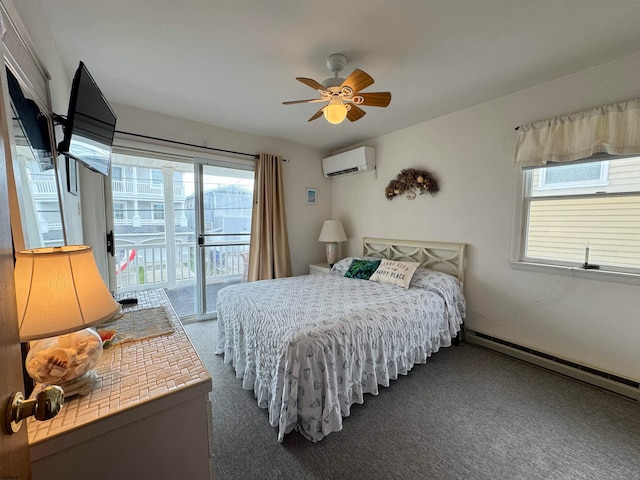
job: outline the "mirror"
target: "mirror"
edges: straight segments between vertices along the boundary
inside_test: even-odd
[[[7,68],[7,79],[11,98],[12,120],[12,133],[14,137],[13,168],[24,241],[24,248],[33,248],[64,245],[63,221],[60,209],[60,201],[59,188],[51,146],[49,118],[42,113],[34,101],[26,97],[18,81]]]

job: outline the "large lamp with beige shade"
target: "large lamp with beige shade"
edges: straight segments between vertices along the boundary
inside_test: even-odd
[[[89,393],[97,376],[93,370],[102,353],[102,340],[95,330],[89,327],[108,321],[120,311],[120,306],[113,298],[99,274],[91,248],[87,246],[63,246],[40,248],[16,252],[15,279],[20,341],[31,341],[25,365],[28,374],[37,382],[44,385],[57,385],[63,388],[66,396]]]
[[[331,267],[335,264],[338,258],[339,246],[339,242],[347,241],[347,238],[343,227],[340,221],[336,220],[328,220],[324,222],[318,241],[326,243],[326,251],[327,261]]]

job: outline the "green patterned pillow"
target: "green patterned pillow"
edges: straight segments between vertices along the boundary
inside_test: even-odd
[[[345,277],[352,278],[368,280],[371,276],[376,270],[380,264],[381,260],[369,260],[357,259],[353,260],[349,268],[344,275]]]

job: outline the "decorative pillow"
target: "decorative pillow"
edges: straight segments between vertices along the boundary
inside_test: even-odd
[[[346,277],[351,278],[368,280],[375,271],[380,266],[381,260],[354,259],[349,268],[344,275]]]
[[[375,272],[370,278],[371,281],[382,283],[386,283],[399,286],[403,288],[408,289],[413,275],[420,263],[416,262],[403,262],[383,259]]]

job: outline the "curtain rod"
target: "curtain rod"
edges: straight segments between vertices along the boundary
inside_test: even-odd
[[[215,151],[220,152],[233,154],[254,157],[252,158],[256,159],[260,158],[258,154],[254,154],[234,151],[194,144],[172,140],[165,139],[157,137],[116,130],[115,131],[116,133],[139,137],[149,139],[181,145]]]

